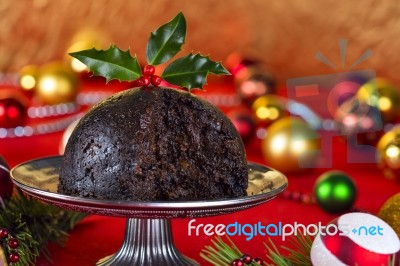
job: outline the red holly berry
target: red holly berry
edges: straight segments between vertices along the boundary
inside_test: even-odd
[[[139,80],[139,85],[144,87],[148,87],[150,85],[151,81],[149,76],[142,76]]]
[[[143,69],[142,74],[145,76],[151,76],[155,73],[155,69],[154,66],[150,65],[146,65]]]
[[[232,261],[231,265],[234,266],[244,266],[244,262],[243,261],[239,259],[236,259]]]
[[[14,249],[18,248],[19,244],[19,243],[18,239],[14,238],[11,238],[8,242],[8,246],[13,249]]]
[[[9,233],[7,229],[5,228],[1,228],[0,231],[0,238],[4,239],[8,237]]]
[[[158,75],[155,75],[151,76],[151,84],[154,86],[158,86],[161,82],[162,81],[161,77],[157,76]]]
[[[18,253],[16,252],[12,252],[11,254],[10,252],[9,259],[10,261],[14,263],[19,261],[19,257],[20,258]]]
[[[259,263],[257,264],[261,265],[263,264],[263,260],[261,258],[257,257],[255,259],[254,257],[254,262]]]
[[[244,254],[241,259],[244,263],[249,264],[251,263],[253,259],[250,255],[246,254]]]

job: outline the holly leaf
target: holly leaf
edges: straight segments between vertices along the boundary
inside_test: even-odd
[[[158,65],[163,63],[169,60],[179,52],[181,48],[185,41],[186,29],[186,21],[181,11],[174,19],[158,28],[157,30],[151,33],[150,38],[147,45],[146,54],[147,60],[149,64],[154,65]]]
[[[168,82],[188,89],[189,91],[196,88],[202,89],[206,82],[207,75],[210,73],[217,74],[221,74],[225,75],[230,74],[222,65],[220,62],[215,62],[209,59],[209,57],[200,55],[199,53],[195,54],[190,53],[190,54],[184,57],[178,59],[174,61],[169,65],[165,69],[161,76],[164,79]]]
[[[92,71],[94,76],[100,76],[105,77],[108,83],[111,79],[116,79],[120,81],[132,81],[138,79],[141,75],[141,69],[136,57],[131,57],[129,50],[123,51],[117,47],[112,45],[106,50],[97,50],[94,48],[77,52],[70,53],[71,56],[79,60],[83,63]]]

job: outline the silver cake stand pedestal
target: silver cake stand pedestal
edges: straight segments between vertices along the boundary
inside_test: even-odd
[[[247,191],[247,196],[227,199],[195,201],[170,201],[148,202],[112,201],[75,197],[57,193],[57,188],[62,157],[56,156],[25,162],[11,169],[11,176],[15,185],[27,194],[42,201],[67,209],[93,214],[127,218],[124,241],[120,249],[114,254],[98,261],[96,265],[104,266],[109,265],[127,266],[142,265],[198,265],[196,262],[182,255],[175,247],[172,236],[171,219],[178,218],[189,218],[202,217],[226,214],[250,208],[267,202],[283,191],[287,186],[287,178],[278,171],[253,163],[248,164],[249,187]]]

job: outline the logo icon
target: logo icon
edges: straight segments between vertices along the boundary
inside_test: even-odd
[[[352,70],[357,66],[372,56],[372,51],[369,49],[363,53],[346,70],[346,58],[347,40],[342,38],[339,42],[341,69],[336,65],[326,56],[320,51],[317,52],[315,58],[335,70],[333,74],[320,75],[288,79],[286,83],[288,99],[294,102],[298,102],[310,107],[320,119],[318,123],[314,123],[314,127],[321,131],[321,149],[320,153],[323,158],[316,167],[332,167],[332,141],[334,137],[341,136],[347,138],[347,146],[346,150],[348,163],[375,163],[375,147],[364,143],[359,143],[358,138],[359,134],[367,134],[376,132],[382,129],[382,120],[381,115],[378,109],[372,106],[360,103],[357,99],[356,95],[362,85],[367,82],[371,82],[377,78],[374,69]],[[299,161],[300,167],[307,168],[307,165],[302,165]]]

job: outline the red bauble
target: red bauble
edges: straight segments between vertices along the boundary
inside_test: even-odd
[[[0,158],[0,196],[3,200],[11,197],[13,190],[13,184],[10,177],[9,172],[9,167],[7,163],[1,155]]]
[[[12,90],[2,89],[0,99],[0,127],[9,128],[23,125],[25,121],[26,117],[26,100],[24,96],[13,89]]]
[[[243,142],[247,142],[252,139],[255,133],[256,127],[256,123],[250,111],[244,109],[242,110],[235,110],[227,114],[228,118],[230,118],[235,127],[239,133],[243,141]]]

